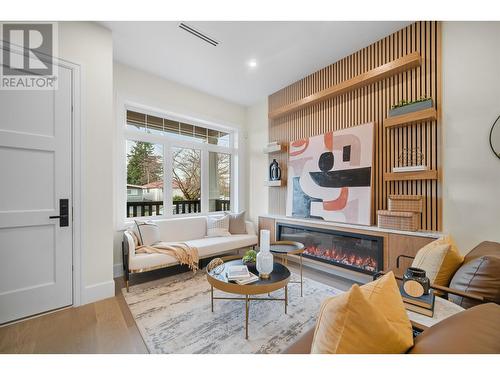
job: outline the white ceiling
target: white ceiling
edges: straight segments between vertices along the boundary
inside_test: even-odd
[[[404,27],[411,22],[393,22],[378,21],[374,22],[209,22],[185,22],[220,42],[217,48],[206,43],[178,27],[178,22],[99,22],[104,26],[112,30],[115,61],[161,76],[168,79],[245,106],[251,105],[280,89],[382,38],[387,35]],[[258,66],[252,70],[247,64],[252,59],[256,59]]]

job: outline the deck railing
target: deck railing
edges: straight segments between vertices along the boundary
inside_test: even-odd
[[[180,201],[173,201],[172,204],[173,214],[179,214],[196,213],[201,212],[201,200],[184,200]]]
[[[215,210],[218,211],[230,211],[230,200],[215,199]]]
[[[137,202],[127,202],[127,207],[126,209],[127,217],[134,217],[155,216],[163,214],[163,201],[139,201]],[[181,200],[172,202],[172,214],[176,215],[179,214],[185,214],[201,212],[201,200]],[[215,202],[216,211],[230,211],[230,200],[217,199]]]
[[[127,217],[157,216],[162,214],[163,201],[139,201],[135,202],[127,202],[127,207],[126,209]]]

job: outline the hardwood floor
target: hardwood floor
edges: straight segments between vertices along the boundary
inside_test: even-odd
[[[147,349],[121,292],[124,285],[123,278],[116,278],[115,283],[115,297],[78,307],[65,309],[9,325],[0,328],[0,353],[136,353],[148,353]],[[332,286],[342,290],[347,290],[354,282],[325,273],[305,267],[304,276]],[[152,273],[139,276],[141,281],[170,275],[172,270],[159,270]],[[298,273],[298,269],[293,263],[289,263],[289,268]]]

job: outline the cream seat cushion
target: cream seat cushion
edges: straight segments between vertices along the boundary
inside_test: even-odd
[[[227,237],[210,237],[201,239],[186,241],[185,243],[189,245],[197,248],[199,253],[200,257],[204,257],[220,253],[226,252],[233,249],[237,249],[251,246],[255,244],[256,239],[256,235],[234,235]]]
[[[136,254],[129,258],[129,270],[134,271],[145,270],[161,266],[166,266],[178,264],[178,260],[174,257],[169,255],[156,253],[150,254]]]
[[[354,285],[349,292],[325,300],[321,307],[314,335],[311,353],[336,354],[372,354],[379,353],[394,354],[405,353],[413,344],[412,328],[404,307],[394,275],[391,272],[381,278],[361,287]]]
[[[464,257],[460,253],[453,239],[449,236],[444,236],[444,237],[434,241],[425,246],[418,251],[412,264],[412,267],[420,268],[426,271],[426,274],[432,284],[444,286],[448,286],[454,274],[463,262]]]

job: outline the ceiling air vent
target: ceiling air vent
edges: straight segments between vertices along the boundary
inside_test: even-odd
[[[179,25],[180,28],[186,31],[200,39],[214,46],[218,46],[219,42],[196,29],[183,22],[182,21]]]

